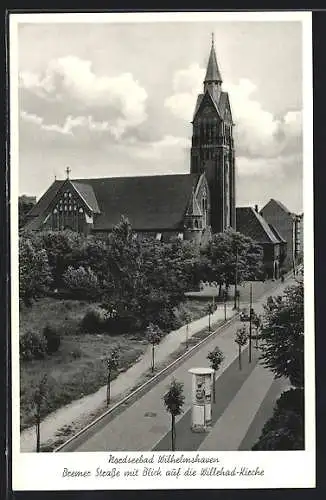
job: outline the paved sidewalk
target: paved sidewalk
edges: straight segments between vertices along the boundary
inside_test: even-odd
[[[184,392],[185,398],[183,415],[176,418],[177,423],[191,407],[191,377],[187,370],[195,366],[207,366],[206,356],[217,344],[226,356],[219,373],[219,377],[237,357],[237,350],[233,340],[233,331],[229,328],[217,335],[192,356],[184,361],[172,374],[168,375],[156,384],[146,393],[116,417],[87,438],[85,442],[77,446],[77,448],[71,447],[72,451],[149,451],[170,431],[170,416],[165,410],[162,398],[173,377],[184,384]]]
[[[51,414],[45,418],[41,425],[42,444],[49,444],[54,441],[62,428],[71,425],[75,428],[80,428],[88,423],[91,417],[105,407],[106,385],[95,393],[75,401]],[[156,442],[160,440],[169,427],[168,417],[160,423],[153,427],[155,438],[154,442],[150,439],[144,443],[139,435],[140,442],[135,444],[135,448],[130,448],[130,444],[134,438],[124,440],[128,434],[127,430],[133,427],[135,421],[144,420],[144,412],[130,418],[122,416],[129,410],[125,410],[119,419],[127,418],[126,424],[117,427],[116,434],[108,443],[106,438],[103,442],[96,440],[97,444],[94,450],[107,449],[127,450],[138,449],[142,450],[150,449]],[[151,346],[130,369],[120,375],[111,383],[111,405],[116,403],[129,393],[131,389],[145,380],[145,376],[149,369],[151,362]],[[224,333],[207,344],[206,349],[201,352],[207,353],[196,359],[196,354],[189,359],[189,368],[202,364],[207,365],[206,354],[218,343],[225,355],[225,360],[219,373],[219,377],[236,357],[233,338],[228,340]],[[155,357],[157,365],[167,360],[179,348],[186,338],[186,326],[183,327],[167,335],[156,349]],[[33,426],[21,433],[21,451],[35,451],[35,430]],[[173,374],[185,383],[186,400],[185,410],[190,407],[190,378],[185,371],[185,367],[183,363]],[[155,397],[158,402],[154,405],[156,409],[148,408],[148,413],[159,413],[163,415],[161,398],[169,382],[164,378],[164,388],[160,383],[155,386],[159,392]],[[190,338],[208,325],[208,315],[195,321],[189,325],[188,337]],[[212,316],[211,321],[212,325],[224,320],[224,308],[222,304]],[[263,313],[262,303],[266,302],[266,297],[274,292],[270,290],[258,301],[253,304],[257,313]],[[275,282],[278,294],[280,292],[291,283],[288,281],[284,283]],[[228,319],[234,315],[232,305],[228,305],[227,314]],[[148,421],[145,417],[146,426],[138,432],[146,434],[148,427]],[[145,394],[140,400],[144,403]],[[121,428],[125,431],[120,436]],[[119,443],[118,435],[123,440]]]
[[[170,416],[166,411],[163,404],[162,398],[169,384],[173,377],[183,383],[185,396],[184,413],[176,419],[178,448],[185,451],[198,449],[206,434],[192,433],[190,429],[191,387],[191,378],[187,370],[195,366],[207,366],[207,353],[217,345],[221,348],[225,356],[225,360],[217,374],[217,387],[220,381],[221,389],[217,392],[222,395],[221,401],[216,402],[219,406],[218,417],[222,415],[256,366],[257,355],[253,355],[253,363],[244,362],[243,370],[239,371],[237,359],[238,351],[234,341],[234,331],[240,326],[241,322],[237,321],[205,343],[194,355],[187,359],[173,371],[132,404],[128,406],[116,417],[105,419],[100,426],[92,429],[85,435],[62,451],[129,451],[170,450]],[[264,386],[263,392],[252,391],[256,384],[260,385],[260,378],[257,374],[244,386],[245,394],[251,393],[251,400],[258,397],[257,408],[268,391],[273,381],[266,376],[261,379]],[[246,425],[238,432],[237,445],[241,443],[250,424],[250,414],[253,419],[254,414],[250,413],[250,408],[246,406],[248,415]],[[261,312],[266,299],[264,296],[255,306],[256,311]],[[276,293],[280,293],[289,283],[278,286]],[[248,354],[244,354],[244,360],[248,358]]]
[[[56,434],[63,428],[74,424],[79,426],[84,423],[105,405],[106,397],[106,386],[102,386],[97,392],[74,401],[47,416],[42,422],[41,427],[42,445],[52,443],[56,438]],[[141,382],[151,366],[151,355],[152,357],[151,345],[135,364],[112,381],[111,386],[111,406],[123,398],[130,390]],[[155,349],[155,361],[157,365],[167,360],[186,340],[186,326],[180,327],[180,329],[170,332]],[[35,428],[31,427],[21,432],[21,439],[20,443],[22,452],[35,451]],[[205,316],[189,324],[188,333],[188,338],[190,338],[208,326],[208,316]],[[211,317],[211,325],[224,321],[224,307],[219,307]],[[232,305],[228,305],[227,310],[227,319],[230,319],[235,313],[232,309]]]
[[[225,411],[206,438],[204,440],[199,448],[200,451],[210,451],[214,450],[225,451],[233,451],[238,449],[247,431],[273,382],[274,378],[273,374],[262,366],[258,364],[254,369],[230,403]]]

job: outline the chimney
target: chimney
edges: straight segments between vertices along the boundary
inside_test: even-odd
[[[258,214],[258,206],[256,203],[255,208],[255,210]]]

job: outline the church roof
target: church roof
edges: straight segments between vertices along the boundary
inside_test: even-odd
[[[218,65],[215,50],[214,43],[212,43],[207,69],[205,78],[204,83],[211,82],[218,82],[216,81],[222,82],[222,79]]]
[[[92,186],[89,184],[72,181],[72,183],[75,188],[79,194],[86,203],[91,209],[94,213],[100,213],[100,209]]]
[[[274,232],[266,221],[254,208],[250,207],[236,207],[236,226],[238,231],[250,237],[259,243],[271,243],[275,244],[284,242],[282,238],[282,241]]]
[[[191,216],[202,216],[202,213],[197,201],[195,194],[194,189],[193,189],[191,197],[186,213],[186,215]]]
[[[133,177],[78,179],[70,180],[96,214],[100,210],[94,221],[94,230],[109,230],[115,225],[119,223],[122,215],[127,216],[134,230],[171,230],[180,228],[183,224],[183,220],[193,188],[197,186],[200,174],[180,174],[176,175],[165,175]],[[25,227],[29,229],[38,229],[41,225],[48,207],[64,182],[56,180],[49,188],[29,214],[29,218],[33,218]]]

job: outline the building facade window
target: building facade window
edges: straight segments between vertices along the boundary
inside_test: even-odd
[[[83,232],[86,214],[80,200],[76,195],[70,191],[65,191],[57,201],[56,204],[52,210],[48,223],[52,230],[58,231],[68,229],[78,232]]]
[[[204,229],[207,225],[208,221],[208,209],[207,192],[205,187],[204,187],[202,195],[202,207],[203,221],[203,225]]]

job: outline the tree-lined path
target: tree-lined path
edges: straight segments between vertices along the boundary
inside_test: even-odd
[[[237,361],[238,351],[234,341],[235,330],[241,325],[240,321],[235,321],[217,334],[190,357],[138,399],[115,417],[110,416],[102,421],[100,426],[96,427],[90,432],[61,451],[125,451],[168,450],[170,445],[170,416],[164,409],[162,397],[173,378],[183,383],[185,396],[184,411],[176,420],[176,449],[186,450],[207,449],[220,449],[226,447],[233,449],[239,448],[266,397],[270,399],[270,405],[265,405],[266,420],[270,415],[276,398],[282,390],[281,385],[276,391],[272,377],[267,370],[257,365],[257,356],[253,347],[253,359],[249,365],[247,347],[243,353],[243,369],[239,370]],[[208,434],[195,434],[190,431],[191,385],[191,378],[188,370],[193,367],[208,366],[207,355],[217,344],[223,351],[225,358],[217,374],[216,387],[216,403],[213,409],[213,423],[217,426]],[[233,440],[232,446],[219,441],[221,432],[231,432],[237,433]],[[263,311],[263,306],[269,293],[254,303],[254,309],[260,315]],[[277,285],[272,293],[277,296],[290,284],[290,280],[285,283]],[[226,415],[233,416],[233,418],[240,419],[242,423],[234,422],[228,426]],[[274,398],[269,397],[271,386],[274,391]],[[260,422],[264,420],[260,415]]]

